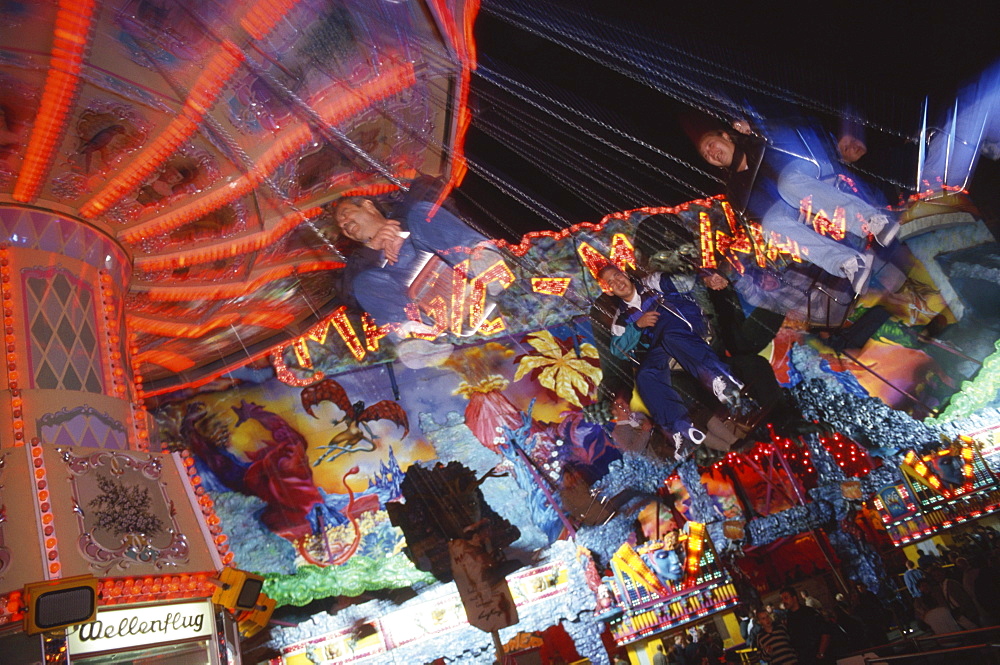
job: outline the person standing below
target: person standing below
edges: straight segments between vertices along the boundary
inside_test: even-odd
[[[887,638],[887,634],[890,628],[887,612],[877,596],[860,581],[854,581],[855,591],[852,597],[854,601],[854,611],[864,626],[867,643],[872,646],[884,644]]]
[[[683,631],[674,637],[674,641],[670,651],[673,661],[678,665],[693,665],[687,661],[685,653],[689,639],[687,633]]]
[[[947,606],[940,588],[933,585],[930,580],[925,578],[919,584],[921,594],[919,599],[914,604],[916,617],[921,622],[934,634],[938,635],[959,632],[970,627],[970,623],[962,626]]]
[[[866,644],[866,632],[863,622],[854,614],[854,610],[847,601],[844,594],[838,593],[835,597],[835,602],[833,612],[834,621],[839,628],[849,645],[862,645]]]
[[[995,563],[986,558],[985,554],[973,554],[972,564],[979,572],[975,579],[975,587],[973,595],[980,613],[980,624],[985,627],[1000,624],[1000,574]]]
[[[690,639],[686,644],[684,650],[684,663],[687,665],[702,665],[702,661],[705,654],[704,647],[700,640],[700,633],[695,629],[689,629],[690,633],[689,635]]]
[[[822,604],[818,599],[811,595],[807,589],[802,589],[800,592],[800,599],[803,604],[808,607],[820,611],[824,610]]]
[[[919,568],[916,562],[908,558],[905,565],[906,569],[903,575],[904,584],[911,596],[914,600],[921,597],[921,592],[919,586],[919,582],[924,579],[924,574]]]
[[[652,665],[667,665],[667,660],[662,643],[656,644],[656,651],[653,656],[652,661]]]
[[[792,645],[790,636],[785,627],[776,624],[771,614],[764,609],[756,611],[756,625],[760,627],[755,639],[755,645],[763,654],[768,665],[799,665],[800,662]]]
[[[831,662],[829,649],[832,635],[831,626],[817,611],[802,604],[794,587],[785,587],[780,593],[781,600],[787,611],[786,627],[800,664],[811,665]]]
[[[768,603],[765,607],[765,609],[772,617],[776,623],[783,624],[787,615],[785,608],[780,606],[776,607],[772,603]]]
[[[937,557],[927,550],[918,549],[919,553],[917,562],[920,569],[925,570],[937,563]]]
[[[934,567],[929,572],[929,577],[934,585],[941,590],[943,599],[947,608],[955,615],[956,620],[964,619],[970,628],[978,626],[978,615],[975,601],[966,591],[961,582],[947,576],[942,568]]]

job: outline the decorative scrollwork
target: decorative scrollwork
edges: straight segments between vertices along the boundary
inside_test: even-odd
[[[186,563],[189,556],[188,541],[176,523],[176,509],[161,480],[162,466],[160,459],[153,455],[135,455],[123,452],[105,450],[81,456],[66,448],[56,448],[72,475],[73,505],[80,529],[77,545],[81,553],[94,570],[106,573],[112,569],[125,570],[136,564],[152,565],[159,569]],[[150,513],[144,523],[157,526],[148,532],[129,531],[113,533],[112,527],[107,524],[102,525],[98,519],[102,509],[106,514],[108,501],[122,501],[140,495]],[[123,530],[138,522],[124,522],[113,526]],[[112,492],[112,485],[123,488],[118,492]],[[135,504],[122,509],[135,511]],[[117,539],[114,546],[107,541]]]

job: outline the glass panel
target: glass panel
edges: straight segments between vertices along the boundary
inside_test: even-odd
[[[71,657],[72,665],[212,665],[210,650],[211,642],[207,639],[194,642],[152,647],[110,654],[80,657]]]

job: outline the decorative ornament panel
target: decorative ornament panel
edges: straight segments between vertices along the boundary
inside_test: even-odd
[[[176,523],[176,509],[161,479],[162,467],[159,458],[152,456],[137,458],[122,453],[102,452],[81,456],[62,448],[56,448],[71,473],[74,512],[77,516],[80,533],[77,543],[81,553],[93,570],[108,573],[115,569],[122,572],[135,564],[152,564],[159,570],[187,563],[189,556],[188,542]]]

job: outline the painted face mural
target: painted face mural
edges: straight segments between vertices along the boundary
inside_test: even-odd
[[[955,489],[961,487],[966,481],[963,469],[963,460],[958,456],[949,454],[933,458],[932,463],[934,471],[947,489]]]
[[[667,582],[676,583],[682,578],[683,574],[682,558],[676,549],[661,548],[642,555],[643,559],[660,580],[665,583]]]

